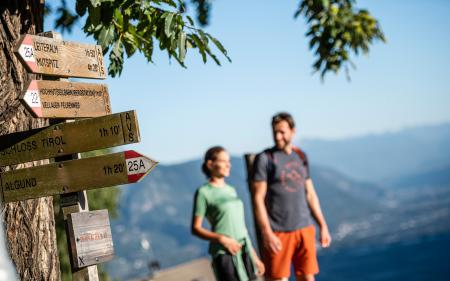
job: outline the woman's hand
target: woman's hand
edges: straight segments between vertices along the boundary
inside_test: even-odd
[[[235,240],[231,238],[224,235],[220,235],[218,241],[227,251],[233,255],[235,255],[241,250],[242,246],[241,244],[240,244]]]
[[[257,276],[263,276],[265,272],[265,266],[261,260],[257,257],[254,258],[256,259],[254,259],[257,271]]]

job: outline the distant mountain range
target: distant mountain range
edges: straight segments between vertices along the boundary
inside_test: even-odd
[[[312,162],[316,164],[311,168],[312,176],[334,239],[333,245],[329,250],[320,251],[321,271],[320,280],[401,280],[413,275],[412,280],[426,280],[416,278],[429,271],[434,280],[449,280],[442,278],[450,260],[444,249],[437,245],[450,245],[450,163],[450,158],[442,155],[450,146],[450,126],[413,129],[397,133],[335,142],[307,142],[304,146]],[[141,182],[134,185],[122,188],[120,203],[119,218],[112,221],[113,238],[117,258],[107,264],[107,270],[114,277],[124,280],[145,276],[149,273],[147,266],[150,261],[158,260],[164,268],[207,255],[207,243],[190,235],[190,224],[194,191],[206,180],[200,171],[200,159],[180,164],[167,166],[160,165]],[[252,216],[243,157],[232,157],[232,174],[227,182],[235,186],[246,207],[247,226],[253,231]],[[347,154],[346,165],[339,165],[333,162]],[[421,145],[420,161],[410,155]],[[422,251],[415,254],[428,260],[425,264],[418,257],[415,261],[410,255],[415,251]],[[383,161],[376,151],[389,155],[389,161]],[[422,161],[431,163],[425,170],[417,164]],[[334,153],[326,155],[326,149]],[[438,154],[436,146],[441,148]],[[358,270],[360,265],[364,272]],[[366,181],[360,178],[371,178]],[[390,153],[393,148],[396,152]]]
[[[398,132],[329,141],[319,140],[306,140],[301,144],[310,157],[312,163],[329,167],[353,178],[382,184],[386,180],[392,180],[399,177],[419,173],[424,173],[450,166],[450,123],[441,125],[421,127],[406,129]]]

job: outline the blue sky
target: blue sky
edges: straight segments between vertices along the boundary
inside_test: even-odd
[[[207,31],[219,38],[228,50],[233,62],[228,64],[222,57],[223,67],[218,67],[212,62],[203,65],[200,56],[193,52],[188,53],[187,69],[181,68],[175,61],[171,62],[163,52],[155,52],[155,64],[148,64],[140,54],[127,60],[121,77],[89,82],[103,82],[108,84],[113,112],[120,112],[133,109],[137,110],[142,140],[140,144],[127,146],[166,164],[175,163],[200,157],[208,147],[218,144],[225,146],[233,154],[238,155],[248,152],[256,152],[271,144],[270,119],[273,114],[281,110],[292,112],[298,124],[298,138],[340,139],[355,136],[387,132],[415,126],[450,122],[450,87],[448,70],[450,43],[450,1],[398,0],[357,1],[358,7],[367,8],[380,21],[388,44],[374,43],[369,55],[354,58],[357,69],[351,72],[352,81],[348,83],[343,72],[338,75],[328,75],[323,84],[318,75],[312,75],[313,54],[308,50],[308,42],[304,36],[306,29],[303,19],[294,20],[293,15],[298,1],[256,1],[214,0],[211,23]],[[85,38],[79,23],[72,34],[63,34],[65,41],[93,42],[92,38]],[[52,18],[46,20],[46,30],[53,30]]]

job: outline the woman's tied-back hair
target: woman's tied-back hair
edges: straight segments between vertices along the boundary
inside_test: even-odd
[[[210,148],[206,151],[204,158],[204,161],[201,167],[203,173],[205,174],[207,178],[210,178],[211,176],[211,172],[209,168],[208,170],[207,163],[209,160],[213,161],[217,159],[217,155],[221,152],[226,150],[223,147],[219,146],[215,146]]]
[[[291,129],[294,129],[295,127],[295,123],[293,118],[292,115],[286,112],[280,112],[273,116],[272,121],[272,128],[277,124],[282,121],[286,121]]]

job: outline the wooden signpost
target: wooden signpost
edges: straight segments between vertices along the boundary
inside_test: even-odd
[[[101,117],[91,118],[68,123],[61,123],[44,128],[2,136],[0,138],[0,166],[4,166],[43,159],[57,157],[65,155],[96,150],[125,144],[136,143],[140,141],[140,137],[137,118],[135,110]]]
[[[54,39],[45,37],[26,34],[22,36],[17,46],[15,51],[24,64],[31,73],[42,74],[61,77],[74,77],[102,79],[106,78],[105,68],[103,60],[102,48],[98,45],[82,44]]]
[[[100,156],[66,161],[45,165],[28,168],[9,171],[0,174],[0,180],[4,202],[10,202],[74,192],[104,187],[133,183],[141,179],[153,169],[157,162],[132,150]]]
[[[69,240],[71,245],[72,255],[72,263],[79,268],[104,262],[111,260],[114,256],[113,242],[108,214],[108,210],[99,210],[95,211],[75,213],[70,214],[67,219],[69,227]]]
[[[33,115],[40,118],[78,118],[103,116],[111,113],[108,90],[105,84],[99,84],[59,81],[39,80],[30,81],[20,99]]]
[[[132,150],[101,156],[79,159],[79,153],[141,141],[135,111],[111,114],[108,90],[106,85],[54,80],[31,80],[19,99],[35,118],[52,118],[50,126],[0,137],[0,166],[4,166],[48,158],[55,158],[55,163],[51,164],[7,171],[0,174],[0,199],[5,203],[61,194],[61,209],[64,216],[71,260],[72,280],[77,281],[99,281],[96,264],[112,259],[114,252],[107,210],[89,212],[86,190],[137,182],[152,170],[157,162]],[[105,79],[106,75],[101,46],[63,41],[60,34],[53,32],[45,32],[38,36],[26,34],[21,37],[14,50],[29,72],[47,76]],[[71,122],[66,119],[89,118]]]

